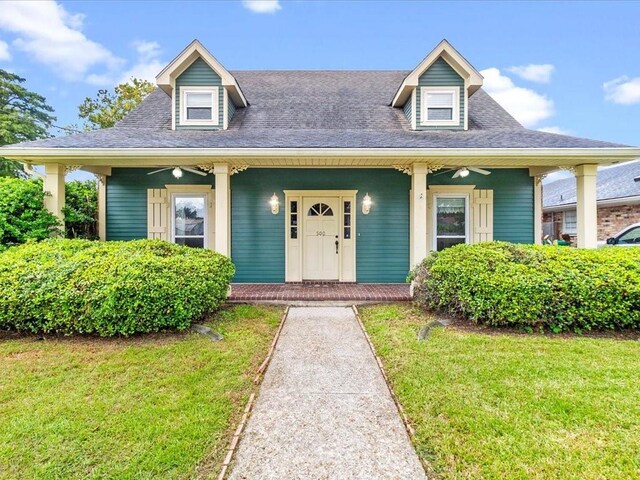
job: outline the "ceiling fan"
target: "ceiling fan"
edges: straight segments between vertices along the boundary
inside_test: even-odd
[[[205,172],[188,167],[179,167],[168,167],[160,169],[147,173],[147,175],[151,175],[162,172],[168,170],[172,170],[172,174],[177,180],[183,176],[183,170],[192,173],[202,176],[206,176],[208,174]]]
[[[455,171],[452,178],[464,178],[468,176],[472,172],[479,173],[477,174],[488,175],[492,173],[487,170],[481,168],[475,167],[462,167],[458,169],[451,169],[436,173],[436,175],[447,173]]]

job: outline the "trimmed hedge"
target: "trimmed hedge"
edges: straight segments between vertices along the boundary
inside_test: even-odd
[[[0,328],[37,333],[94,334],[102,336],[127,335],[171,329],[185,330],[195,321],[218,308],[225,299],[235,269],[229,258],[209,250],[184,247],[157,240],[140,240],[128,242],[94,242],[86,240],[69,240],[57,239],[14,247],[0,254]]]
[[[520,245],[498,242],[471,245],[460,245],[430,254],[409,276],[415,282],[414,295],[416,303],[425,308],[447,312],[480,323],[494,326],[543,327],[558,332],[570,330],[613,329],[640,328],[640,248],[606,248],[590,250],[550,246]]]

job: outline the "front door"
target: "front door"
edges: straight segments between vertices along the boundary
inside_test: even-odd
[[[339,280],[339,250],[340,246],[339,237],[340,205],[339,197],[304,197],[304,224],[303,233],[304,237],[303,254],[303,280]]]

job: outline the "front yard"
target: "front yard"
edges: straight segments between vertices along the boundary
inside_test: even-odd
[[[419,455],[432,465],[439,477],[446,479],[617,479],[640,478],[640,341],[607,338],[551,337],[517,334],[494,334],[452,327],[434,329],[426,342],[417,340],[418,329],[431,319],[409,306],[387,305],[361,309],[361,316],[387,372],[391,384],[416,431],[414,441]]]
[[[195,334],[157,334],[125,339],[74,338],[0,337],[0,478],[40,479],[73,478],[190,478],[197,475],[217,477],[228,443],[253,386],[255,371],[264,358],[277,328],[282,310],[268,307],[238,306],[218,313],[212,327],[225,336],[224,341],[214,343],[206,337]]]

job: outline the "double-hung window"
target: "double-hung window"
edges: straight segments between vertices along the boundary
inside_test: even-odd
[[[577,231],[577,215],[576,210],[568,210],[563,212],[563,233],[575,235]]]
[[[218,103],[218,87],[181,87],[182,99],[181,124],[188,125],[217,125],[219,112]]]
[[[457,126],[460,122],[460,110],[459,105],[460,95],[460,91],[459,87],[422,87],[421,94],[422,125],[427,126]]]

